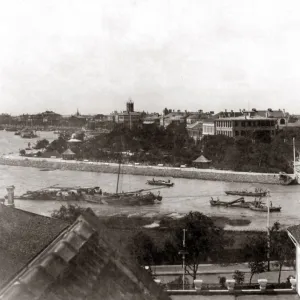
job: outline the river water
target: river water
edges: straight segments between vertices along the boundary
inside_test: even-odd
[[[173,178],[169,178],[176,184],[171,188],[164,188],[159,191],[163,197],[162,203],[151,206],[131,207],[118,207],[79,202],[79,206],[90,207],[99,215],[110,215],[122,213],[131,215],[138,214],[150,215],[182,214],[192,211],[198,211],[210,216],[214,215],[235,218],[243,218],[251,220],[251,224],[246,228],[266,228],[266,213],[258,212],[237,208],[211,207],[209,203],[210,197],[218,197],[222,200],[229,201],[238,198],[233,196],[226,196],[224,190],[264,188],[270,190],[273,207],[279,205],[283,208],[280,213],[272,213],[270,219],[271,224],[277,221],[286,226],[300,223],[300,185],[295,186],[237,183]],[[104,173],[70,171],[66,170],[41,171],[36,168],[17,167],[0,165],[0,199],[6,195],[5,186],[12,185],[16,186],[15,195],[19,195],[29,190],[39,189],[57,184],[65,186],[99,186],[105,191],[114,192],[116,188],[117,175]],[[28,142],[32,144],[38,139],[23,139],[11,132],[0,131],[0,154],[15,152],[27,146]],[[61,201],[34,201],[16,200],[14,205],[18,208],[45,215],[50,215],[53,210],[59,208],[62,203]],[[128,191],[132,190],[147,189],[146,180],[151,178],[145,176],[127,175],[120,175],[119,190]],[[39,132],[40,138],[46,138],[51,141],[57,136],[50,132]]]

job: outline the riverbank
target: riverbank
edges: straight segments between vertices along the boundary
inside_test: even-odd
[[[121,170],[122,175],[123,174],[139,175],[157,177],[168,177],[205,180],[235,182],[256,183],[269,184],[280,184],[279,175],[277,174],[260,173],[240,172],[209,169],[185,168],[179,168],[159,166],[148,166],[136,164],[123,164]],[[54,158],[42,158],[22,157],[16,154],[11,154],[9,155],[4,155],[0,157],[0,164],[5,165],[27,167],[33,167],[41,169],[55,169],[92,172],[109,173],[118,173],[119,165],[115,163],[78,161],[72,160],[68,161]]]

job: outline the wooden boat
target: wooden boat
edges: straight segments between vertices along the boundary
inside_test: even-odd
[[[214,200],[213,197],[210,201],[210,205],[213,206],[217,206],[234,207],[245,208],[249,208],[249,205],[253,203],[254,202],[245,202],[244,197],[242,197],[235,200],[229,202],[227,201]]]
[[[260,204],[256,206],[253,204],[252,204],[248,207],[252,210],[255,211],[268,212],[268,207],[266,205],[262,204]],[[277,207],[269,207],[269,212],[279,212],[281,211],[281,207],[279,206]]]
[[[157,195],[154,194],[150,192],[148,193],[137,193],[133,194],[131,193],[125,194],[127,193],[121,194],[123,193],[116,194],[100,195],[98,194],[94,195],[84,194],[83,197],[85,201],[94,203],[112,205],[133,206],[146,205],[150,205],[154,204],[159,203],[161,202],[162,198],[159,194]]]
[[[246,191],[225,191],[226,195],[235,195],[244,196],[259,197],[263,197],[267,196],[269,192],[267,191],[250,192]]]
[[[175,184],[169,181],[171,180],[168,181],[162,180],[155,180],[154,178],[151,180],[147,180],[147,184],[151,185],[162,186],[172,187]]]

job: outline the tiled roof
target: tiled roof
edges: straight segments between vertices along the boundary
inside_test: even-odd
[[[75,154],[72,150],[68,148],[64,153],[63,151],[63,155],[75,155]]]
[[[202,121],[198,121],[192,124],[188,124],[187,126],[187,129],[198,129],[196,128],[201,129],[203,127],[203,123]]]
[[[0,288],[17,272],[22,268],[38,253],[54,239],[63,230],[69,225],[62,221],[38,215],[28,212],[13,208],[0,204]]]
[[[211,118],[209,118],[204,120],[203,119],[203,124],[208,123],[214,123],[215,119]]]
[[[91,213],[86,213],[80,217],[45,249],[0,292],[0,299],[11,300],[27,299],[46,300],[62,300],[69,299],[80,300],[109,299],[164,300],[170,299],[153,280],[150,274],[131,260],[126,254],[119,252],[119,243],[111,240],[108,232],[104,226],[100,224],[99,219]]]
[[[202,155],[200,156],[195,160],[192,162],[199,163],[208,163],[212,161],[210,160],[209,160]]]

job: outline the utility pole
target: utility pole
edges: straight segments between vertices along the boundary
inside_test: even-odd
[[[296,177],[296,172],[295,165],[296,159],[295,144],[295,139],[293,136],[293,160],[294,158],[293,165],[294,174]]]
[[[183,255],[182,256],[183,265],[182,263],[183,269],[183,274],[182,278],[183,290],[185,290],[185,257],[187,253],[188,255],[188,252],[186,250],[186,233],[187,229],[183,229],[183,250],[179,251],[179,254]]]
[[[267,198],[267,270],[270,271],[270,210],[269,199],[270,195],[268,195]]]

